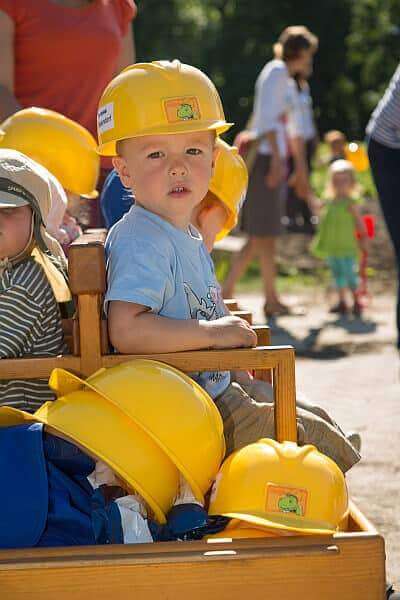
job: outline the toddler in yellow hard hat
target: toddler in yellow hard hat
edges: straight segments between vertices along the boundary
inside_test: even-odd
[[[228,313],[223,302],[211,259],[198,230],[191,224],[193,212],[207,194],[217,156],[216,137],[228,129],[220,99],[214,85],[207,76],[197,69],[179,62],[160,61],[153,63],[140,63],[127,68],[110,83],[101,97],[98,114],[99,153],[105,156],[114,156],[114,163],[123,184],[135,191],[136,204],[110,231],[106,242],[108,286],[105,299],[111,342],[119,352],[144,354],[212,348],[231,348],[256,346],[256,334],[245,321]],[[238,383],[231,381],[230,372],[192,373],[193,377],[212,397],[223,419],[228,453],[262,437],[275,437],[273,406],[250,397]],[[345,472],[360,459],[360,455],[337,427],[299,408],[299,441],[313,443],[323,452],[330,455]]]
[[[213,174],[207,194],[200,204],[194,208],[191,219],[192,224],[196,226],[200,231],[207,249],[211,252],[215,242],[226,236],[237,223],[238,215],[246,193],[248,179],[247,168],[237,149],[229,145],[220,139],[216,139],[218,153]],[[123,186],[117,172],[113,170],[108,177],[102,190],[100,198],[101,209],[107,228],[111,228],[131,208],[135,201],[132,192]]]
[[[96,188],[100,165],[100,159],[96,152],[96,143],[92,135],[81,125],[55,111],[33,107],[18,111],[6,119],[0,126],[0,147],[18,150],[34,160],[47,170],[47,176],[50,182],[52,198],[52,205],[48,218],[48,230],[65,248],[82,232],[76,220],[82,211],[82,204],[94,201],[98,195]],[[81,196],[85,198],[82,203]]]
[[[40,166],[21,153],[14,150],[0,149],[0,359],[9,358],[55,356],[65,351],[60,312],[57,302],[67,302],[71,298],[63,272],[66,264],[63,252],[59,244],[47,231],[46,224],[51,205],[50,186]],[[55,399],[46,379],[0,381],[0,405],[7,405],[33,412],[46,401]]]

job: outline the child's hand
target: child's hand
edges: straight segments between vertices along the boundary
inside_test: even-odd
[[[202,324],[208,328],[211,335],[212,345],[211,347],[215,349],[229,348],[252,347],[257,346],[257,336],[248,323],[244,320],[235,316],[230,315],[211,321],[202,321]]]
[[[318,217],[320,216],[323,205],[322,201],[321,201],[313,192],[309,198],[308,197],[307,203],[311,212],[313,216]]]
[[[246,144],[255,139],[255,137],[254,133],[248,130],[243,130],[237,134],[234,140],[233,145],[239,148],[240,148],[241,145]]]

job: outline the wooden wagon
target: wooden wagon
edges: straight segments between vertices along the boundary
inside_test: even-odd
[[[146,544],[39,549],[0,550],[0,598],[6,600],[115,600],[131,598],[137,600],[218,600],[269,599],[292,600],[296,598],[307,600],[381,600],[385,598],[385,559],[384,540],[352,502],[346,530],[329,537],[307,536]],[[76,320],[64,324],[72,354],[64,357],[0,360],[0,379],[23,378],[47,378],[54,367],[61,367],[87,377],[101,367],[110,367],[138,356],[110,354],[108,345],[106,324],[101,315],[101,306],[105,285],[104,234],[96,232],[82,236],[70,249],[70,288],[76,297],[78,309]],[[276,431],[278,440],[296,440],[295,403],[295,360],[293,347],[270,347],[268,328],[255,328],[260,342],[256,348],[244,349],[184,352],[146,356],[167,363],[185,372],[207,370],[255,370],[258,377],[271,378],[274,386]]]

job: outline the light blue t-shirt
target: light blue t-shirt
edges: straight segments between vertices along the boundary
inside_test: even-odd
[[[188,232],[178,229],[157,215],[136,204],[110,230],[106,241],[107,275],[108,286],[105,298],[105,309],[110,301],[121,301],[137,303],[149,307],[152,312],[172,319],[184,319],[213,320],[224,316],[226,312],[210,255],[205,247],[200,233],[191,225]],[[225,390],[231,381],[229,371],[196,373],[191,375],[214,399]]]

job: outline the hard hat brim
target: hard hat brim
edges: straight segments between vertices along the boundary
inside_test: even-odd
[[[173,124],[155,126],[155,127],[144,129],[140,133],[134,132],[130,136],[129,134],[121,138],[100,144],[97,149],[97,153],[102,156],[117,156],[116,143],[125,139],[155,135],[168,135],[188,133],[195,133],[205,131],[214,131],[218,136],[230,129],[233,125],[233,123],[228,123],[225,121],[194,121],[186,121]]]
[[[37,421],[32,414],[26,412],[9,406],[2,406],[0,409],[0,427],[11,427],[23,424],[29,422],[36,423]]]
[[[318,535],[331,536],[338,531],[333,529],[326,523],[317,523],[313,521],[302,519],[302,524],[294,524],[295,516],[278,514],[278,513],[271,514],[270,518],[265,517],[267,513],[259,513],[255,511],[243,512],[223,513],[223,516],[243,521],[258,526],[264,527],[268,530],[279,531],[285,531],[307,535]]]

